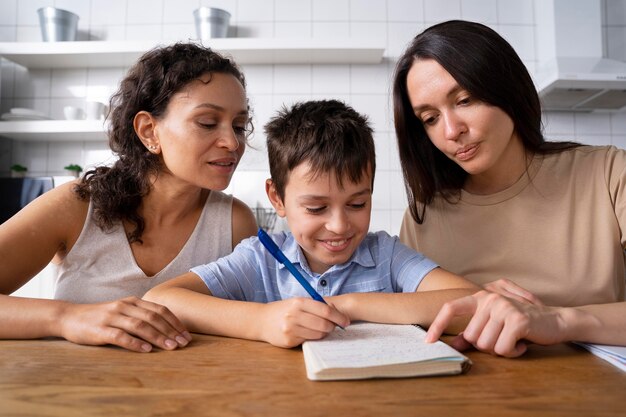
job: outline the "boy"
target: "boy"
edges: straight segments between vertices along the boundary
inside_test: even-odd
[[[294,347],[306,340],[322,338],[338,325],[344,327],[356,320],[377,322],[430,324],[444,302],[475,292],[478,288],[468,281],[438,267],[435,263],[401,244],[398,239],[382,232],[368,234],[375,167],[375,154],[372,130],[363,116],[337,100],[303,102],[283,111],[265,126],[271,177],[266,182],[266,192],[278,216],[286,218],[291,232],[273,235],[277,244],[329,305],[313,300],[283,265],[277,262],[256,237],[244,240],[231,254],[212,263],[194,268],[188,273],[158,286],[147,293],[144,298],[167,306],[191,331],[265,341],[280,347]]]

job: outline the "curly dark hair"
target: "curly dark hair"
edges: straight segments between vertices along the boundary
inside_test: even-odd
[[[119,221],[126,220],[134,225],[134,230],[128,234],[129,243],[140,242],[145,226],[144,218],[137,213],[143,197],[149,193],[151,188],[151,177],[158,174],[162,168],[160,156],[148,151],[135,132],[133,122],[135,115],[141,111],[149,112],[155,119],[163,116],[173,95],[180,91],[189,83],[207,74],[219,73],[230,74],[237,78],[245,90],[246,86],[244,75],[233,61],[208,48],[198,44],[181,42],[166,46],[154,48],[143,55],[130,69],[110,101],[110,113],[106,116],[110,121],[109,133],[109,146],[118,159],[111,167],[100,166],[86,172],[80,183],[74,187],[74,191],[81,200],[92,200],[94,220],[101,229],[108,230]],[[251,122],[247,128],[248,136],[252,131]]]

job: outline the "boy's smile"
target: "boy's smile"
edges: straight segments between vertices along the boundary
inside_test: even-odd
[[[372,177],[369,167],[364,173],[359,183],[352,183],[347,176],[343,178],[343,185],[339,184],[334,172],[321,173],[314,177],[310,174],[313,172],[308,162],[304,162],[291,171],[284,193],[285,199],[281,201],[270,182],[268,186],[268,195],[279,216],[286,217],[291,232],[301,248],[311,270],[321,274],[334,265],[347,262],[367,234],[369,227],[371,209]]]

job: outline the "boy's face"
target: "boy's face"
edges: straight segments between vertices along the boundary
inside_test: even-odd
[[[281,200],[269,180],[266,188],[270,199],[278,215],[286,218],[291,231],[302,250],[312,271],[318,273],[323,273],[332,266],[347,262],[368,232],[371,212],[371,188],[372,176],[369,167],[357,184],[344,177],[342,188],[336,180],[334,172],[325,173],[313,179],[309,175],[311,171],[308,162],[304,162],[291,171],[284,193],[285,199]]]

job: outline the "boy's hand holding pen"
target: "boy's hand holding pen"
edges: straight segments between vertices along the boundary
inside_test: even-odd
[[[315,301],[325,304],[340,315],[346,318],[343,320],[331,311],[329,315],[322,312],[310,311],[303,310],[310,314],[318,315],[322,313],[321,317],[328,316],[327,320],[331,321],[342,329],[344,329],[343,323],[345,325],[349,324],[349,319],[342,313],[337,310],[334,306],[328,305],[324,299],[322,298],[289,260],[266,232],[261,228],[259,228],[258,233],[259,240],[264,246],[274,257],[278,261],[284,265],[288,269],[291,274]],[[313,305],[310,307],[318,310],[320,310]],[[337,316],[334,319],[329,316]],[[300,301],[293,301],[296,303]]]

